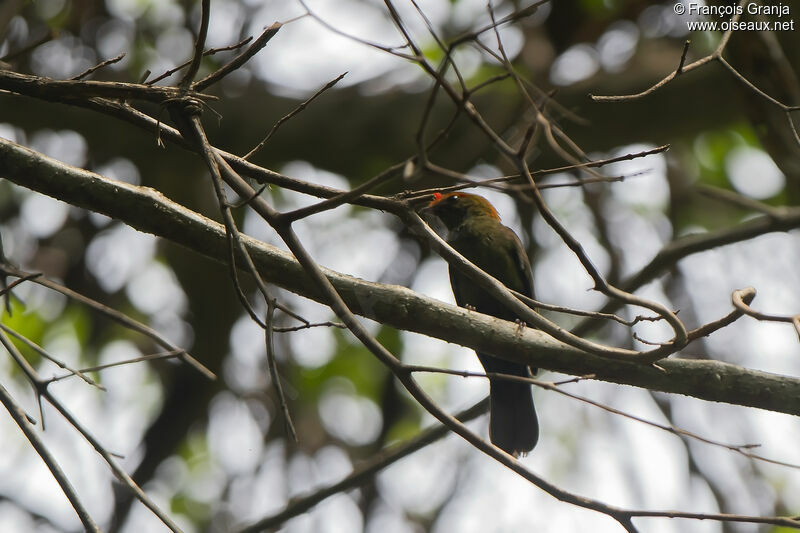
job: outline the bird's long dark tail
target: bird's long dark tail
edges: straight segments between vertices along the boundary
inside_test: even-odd
[[[490,396],[491,400],[490,415],[490,438],[492,443],[515,457],[528,452],[533,449],[538,440],[539,432],[538,421],[533,402],[530,385],[506,380],[492,379],[490,383]],[[509,362],[484,354],[478,354],[484,368],[488,372],[525,376],[529,375],[526,366]]]

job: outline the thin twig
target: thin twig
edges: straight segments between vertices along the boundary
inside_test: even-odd
[[[46,465],[69,501],[82,523],[86,531],[101,533],[100,529],[82,503],[70,481],[46,445],[28,419],[22,408],[16,403],[5,387],[0,384],[0,401],[8,411],[13,420],[22,431],[34,449]]]
[[[193,367],[209,379],[216,379],[216,375],[185,351],[173,344],[153,329],[135,320],[127,315],[74,291],[43,276],[31,280],[33,282],[56,291],[84,304],[100,312],[109,318],[121,324],[128,329],[138,332],[150,338],[163,347],[171,351],[182,351],[181,360]],[[4,274],[19,277],[23,277],[30,274],[19,270],[14,266],[6,264],[0,264],[0,272]]]
[[[375,49],[383,51],[390,54],[401,58],[415,61],[419,57],[397,51],[407,46],[387,46],[377,42],[361,38],[340,30],[329,23],[310,9],[304,0],[297,0],[306,11],[306,15],[328,30],[336,34]]]
[[[247,160],[264,146],[283,123],[289,120],[302,111],[314,100],[326,91],[332,88],[349,73],[345,72],[330,81],[311,96],[296,107],[289,113],[278,120],[273,126],[265,138],[255,147],[242,157],[242,159]]]
[[[168,77],[191,64],[191,58],[183,63],[173,68],[169,69],[160,75],[151,80],[144,81],[149,75],[149,70],[141,82],[148,85],[152,85],[163,79]],[[251,41],[254,37],[250,36],[235,44],[223,47],[209,49],[203,52],[203,56],[209,56],[221,52],[235,50],[240,48]]]
[[[403,443],[395,445],[373,456],[356,467],[353,472],[337,483],[316,490],[309,494],[298,497],[289,502],[280,512],[262,519],[237,531],[239,533],[254,533],[274,528],[294,517],[306,512],[325,499],[331,496],[354,488],[364,484],[374,477],[379,471],[425,447],[449,434],[450,430],[445,425],[439,424],[424,430],[418,435]],[[455,416],[460,422],[467,422],[486,412],[489,406],[488,399],[485,399]]]
[[[613,414],[662,430],[677,436],[690,438],[709,445],[729,450],[754,460],[785,467],[800,470],[800,464],[791,463],[769,458],[748,451],[760,447],[760,444],[729,444],[699,435],[693,432],[667,424],[661,424],[633,414],[623,411],[581,395],[569,392],[563,389],[561,385],[574,383],[580,380],[593,379],[593,375],[583,376],[559,382],[548,382],[529,377],[500,373],[467,371],[420,365],[406,365],[407,369],[412,372],[434,373],[469,378],[474,377],[528,384],[556,393],[601,409]]]
[[[43,274],[38,272],[34,272],[21,277],[13,282],[9,284],[0,290],[0,296],[4,296],[11,293],[9,292],[22,283],[28,281],[33,280],[41,276]]]
[[[289,222],[304,219],[314,214],[333,209],[341,205],[354,201],[358,198],[362,197],[368,191],[384,183],[398,173],[401,169],[405,167],[408,161],[405,161],[391,166],[351,190],[344,191],[337,195],[314,204],[291,211],[280,214],[280,216],[284,221]]]
[[[49,390],[47,382],[41,378],[4,333],[0,331],[0,342],[12,357],[36,391],[38,397],[46,399],[67,421],[70,425],[84,437],[104,460],[121,483],[127,486],[145,506],[149,508],[173,533],[180,533],[180,529],[142,490],[126,472],[117,463],[114,457],[85,427],[72,413],[68,411],[58,399]]]
[[[727,315],[719,319],[692,330],[688,334],[689,342],[705,337],[720,329],[729,325],[744,315],[744,312],[738,309],[736,309]],[[748,305],[753,300],[756,294],[755,290],[750,287],[745,289],[741,289],[739,293],[742,301]]]
[[[48,32],[43,35],[39,38],[18,50],[10,52],[4,56],[0,57],[0,61],[5,62],[10,62],[19,57],[33,50],[43,44],[58,37],[58,31],[53,29],[49,29]]]
[[[774,105],[780,108],[784,111],[795,111],[800,109],[800,106],[790,106],[783,103],[774,98],[760,89],[744,76],[740,73],[726,60],[722,56],[718,56],[718,60],[733,76],[757,95]]]
[[[780,209],[728,190],[701,184],[694,186],[698,192],[703,195],[712,198],[734,205],[741,208],[751,210],[773,217],[780,216],[781,211]]]
[[[89,377],[85,375],[84,371],[73,369],[60,360],[56,358],[37,344],[26,337],[15,331],[4,324],[0,323],[0,329],[22,342],[37,353],[61,368],[69,372],[68,377],[77,376],[81,378],[84,382],[101,390],[106,391],[105,387],[95,381]]]
[[[781,322],[792,324],[800,339],[800,314],[796,314],[791,316],[769,314],[757,311],[751,308],[747,300],[752,301],[756,293],[755,288],[749,287],[748,288],[737,290],[733,292],[731,297],[733,305],[743,313],[760,321]]]
[[[266,326],[264,330],[265,343],[267,356],[268,368],[271,380],[278,396],[279,404],[282,410],[285,428],[288,436],[294,442],[298,441],[296,430],[291,417],[283,387],[280,382],[281,378],[277,365],[277,358],[275,353],[273,329],[275,306],[274,300],[267,300],[267,315],[265,321]]]
[[[800,133],[798,133],[798,130],[795,124],[791,113],[788,109],[785,114],[795,141],[800,147]]]
[[[725,245],[745,241],[769,233],[800,228],[800,208],[783,208],[778,213],[749,220],[733,227],[705,233],[688,235],[674,240],[663,247],[650,262],[620,285],[627,291],[634,291],[653,279],[683,258],[693,254]],[[572,333],[581,336],[585,335],[598,324],[596,320],[588,319],[572,329]],[[610,314],[623,305],[616,301],[610,301],[600,310]]]
[[[264,30],[260,36],[243,52],[228,63],[199,81],[195,82],[192,86],[194,90],[202,91],[223,78],[243,65],[266,45],[277,33],[284,24],[276,22]]]
[[[120,61],[125,57],[126,53],[122,53],[117,56],[113,58],[105,60],[98,64],[71,78],[71,80],[79,80],[106,66],[113,64]]]
[[[518,21],[533,15],[538,9],[542,5],[549,2],[551,0],[539,0],[539,1],[518,10],[502,18],[498,21],[486,25],[476,30],[464,33],[452,40],[449,44],[451,51],[457,45],[469,42],[476,41],[479,36],[484,33],[505,24]]]
[[[193,56],[190,64],[184,76],[177,85],[185,91],[189,89],[200,67],[206,40],[210,18],[210,0],[201,0],[201,17],[200,26],[196,37]]]
[[[242,291],[238,282],[238,272],[235,261],[237,251],[239,256],[243,257],[248,271],[256,282],[258,289],[267,305],[267,322],[256,321],[266,332],[267,351],[273,383],[284,415],[286,429],[292,439],[297,439],[294,427],[276,367],[270,326],[276,304],[267,287],[242,241],[238,228],[232,214],[223,182],[222,174],[232,172],[223,159],[216,154],[208,141],[199,116],[200,107],[193,101],[189,100],[181,107],[177,103],[174,111],[184,116],[182,121],[189,129],[183,133],[185,137],[193,139],[198,143],[197,147],[209,171],[218,203],[225,225],[230,255],[229,265],[234,284],[241,302],[250,315],[254,317],[255,313]],[[258,195],[252,197],[251,203],[264,202]],[[253,189],[247,185],[247,195],[253,194]]]
[[[614,314],[583,310],[550,304],[544,303],[527,296],[514,290],[509,290],[512,294],[533,309],[540,309],[578,316],[582,316],[615,321],[622,325],[630,327],[642,321],[654,322],[663,320],[662,316],[647,316],[639,315],[631,320],[627,320],[619,316]]]
[[[305,329],[313,328],[318,327],[330,327],[342,329],[346,329],[345,325],[338,322],[325,321],[327,322],[313,323],[309,323],[298,326],[288,327],[273,327],[273,331],[277,333],[293,332]]]
[[[148,361],[177,358],[183,353],[182,350],[148,354],[130,359],[84,368],[73,373],[59,376],[54,376],[44,382],[49,383],[59,381],[73,377],[73,375],[80,375],[91,372],[98,372],[106,369]]]
[[[436,192],[442,193],[458,191],[479,186],[487,186],[499,183],[514,183],[525,180],[523,176],[516,174],[484,179],[476,176],[472,176],[448,169],[429,162],[426,168],[431,171],[465,183],[448,187],[441,187],[405,192],[396,196],[397,198],[410,199],[431,195]],[[669,149],[671,145],[664,145],[653,149],[602,160],[591,161],[567,165],[560,167],[530,171],[531,176],[538,176],[591,167],[599,167],[618,162],[630,160],[664,152]],[[591,183],[618,182],[633,176],[604,176],[585,178],[581,178],[572,183],[546,184],[536,184],[540,190],[557,187],[580,186]],[[526,183],[517,188],[517,190],[527,190],[531,186]]]
[[[684,44],[684,46],[680,61],[678,67],[676,71],[676,76],[682,74],[685,62],[691,41],[687,39]]]

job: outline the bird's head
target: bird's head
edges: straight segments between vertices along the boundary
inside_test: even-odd
[[[439,218],[447,228],[452,229],[458,226],[470,217],[488,217],[499,221],[500,217],[494,207],[484,198],[478,195],[460,192],[453,192],[445,194],[434,193],[434,198],[424,211]]]

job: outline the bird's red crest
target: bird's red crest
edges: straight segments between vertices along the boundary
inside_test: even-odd
[[[478,195],[458,191],[443,194],[438,192],[433,193],[433,200],[430,202],[429,207],[433,207],[451,197],[460,198],[469,198],[474,200],[474,204],[480,209],[496,219],[500,219],[499,215],[490,202],[483,197]]]

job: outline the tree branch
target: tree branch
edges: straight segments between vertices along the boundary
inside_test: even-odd
[[[728,244],[745,241],[764,234],[800,228],[800,208],[793,207],[789,208],[777,208],[775,214],[756,217],[735,226],[705,233],[693,234],[676,239],[664,246],[648,264],[620,285],[624,290],[632,292],[656,278],[680,260],[692,254],[716,248]],[[572,331],[575,335],[584,335],[598,323],[597,319],[590,318],[577,325]],[[605,313],[613,313],[622,306],[622,302],[611,300],[599,311]]]
[[[381,470],[423,448],[449,434],[450,430],[446,425],[438,424],[424,430],[408,441],[398,444],[386,449],[360,464],[352,473],[338,482],[294,499],[278,512],[241,529],[238,533],[254,533],[275,528],[290,519],[308,511],[323,500],[335,494],[358,487],[374,477]],[[460,422],[467,422],[486,412],[489,406],[487,398],[455,416]]]
[[[325,269],[325,274],[350,308],[358,314],[393,327],[419,333],[516,361],[574,375],[594,374],[597,379],[737,405],[754,407],[800,416],[800,379],[747,369],[724,362],[671,359],[660,361],[658,367],[598,357],[562,343],[537,330],[520,330],[516,324],[463,309],[420,295],[404,287],[374,283]],[[162,237],[219,261],[227,261],[228,245],[223,226],[171,201],[153,189],[110,180],[94,173],[72,167],[4,139],[0,139],[0,175],[17,184],[72,204],[111,216],[139,230]],[[290,254],[243,235],[242,241],[265,280],[319,302],[321,295]],[[800,226],[800,211],[796,215]]]
[[[50,452],[20,406],[16,403],[11,394],[0,384],[0,401],[8,411],[12,418],[25,435],[35,450],[47,466],[73,507],[87,532],[97,532],[101,531],[80,500],[74,488],[56,460]]]
[[[181,96],[180,90],[174,87],[152,86],[141,84],[118,82],[66,80],[59,80],[43,77],[21,74],[7,70],[0,70],[0,89],[39,98],[50,101],[60,101],[78,98],[84,100],[93,96],[148,101],[160,103],[175,97]],[[187,95],[204,100],[217,100],[215,96],[207,95],[194,91],[190,91]]]

